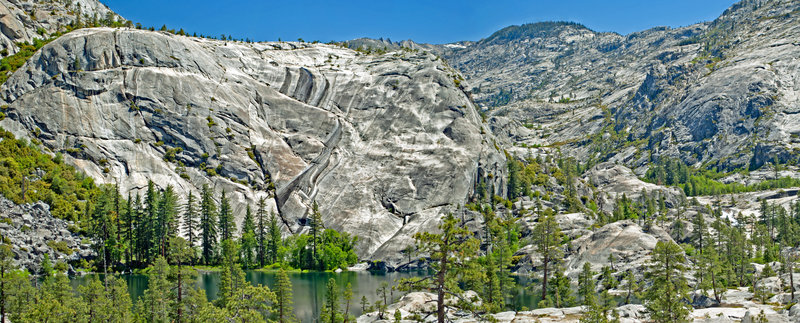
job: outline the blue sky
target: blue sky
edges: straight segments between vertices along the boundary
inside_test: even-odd
[[[730,0],[496,0],[483,1],[463,0],[377,0],[331,1],[293,0],[286,1],[256,0],[213,1],[209,0],[100,0],[127,19],[149,26],[159,27],[164,24],[171,28],[217,36],[223,34],[256,40],[294,40],[301,38],[310,41],[346,40],[362,37],[389,38],[395,41],[407,39],[429,43],[445,43],[463,40],[479,40],[506,26],[549,20],[565,20],[579,22],[596,31],[612,31],[624,34],[657,26],[683,26],[715,18],[736,1]]]

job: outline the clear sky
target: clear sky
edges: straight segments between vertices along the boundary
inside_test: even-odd
[[[658,26],[684,26],[703,21],[713,20],[732,4],[734,0],[489,0],[482,1],[452,0],[264,0],[100,0],[128,20],[159,28],[163,23],[172,29],[184,28],[188,32],[218,36],[223,34],[260,41],[271,40],[294,40],[302,38],[308,41],[348,40],[361,37],[386,38],[396,41],[407,39],[427,43],[445,43],[463,40],[479,40],[506,26],[550,20],[565,20],[579,22],[596,31],[611,31],[625,34]]]

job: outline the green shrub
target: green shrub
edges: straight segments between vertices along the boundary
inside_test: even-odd
[[[0,175],[0,194],[18,204],[42,201],[49,205],[51,212],[55,217],[76,221],[82,213],[84,204],[98,195],[100,191],[92,179],[78,172],[74,168],[63,163],[62,158],[57,156],[53,158],[41,152],[37,146],[24,140],[18,140],[8,131],[0,130]],[[43,171],[44,175],[40,178],[26,183],[28,189],[23,199],[21,187],[22,175],[31,173],[35,170]],[[81,153],[81,148],[69,148],[68,152],[76,154]]]
[[[171,148],[167,149],[164,155],[164,160],[170,162],[174,162],[176,159],[177,155],[181,153],[184,150],[180,147],[174,147],[176,148]]]
[[[54,250],[67,255],[71,255],[74,251],[68,247],[66,242],[64,241],[51,241],[53,240],[46,242],[47,246],[48,246]]]

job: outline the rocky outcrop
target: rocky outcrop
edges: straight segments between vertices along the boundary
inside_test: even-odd
[[[65,30],[66,25],[80,21],[85,24],[100,19],[112,21],[121,21],[125,20],[112,11],[99,1],[95,0],[45,1],[19,0],[0,0],[0,51],[6,51],[6,55],[15,53],[19,50],[17,43],[31,42],[35,39],[48,39],[52,33]]]
[[[637,274],[642,274],[650,258],[650,254],[658,241],[672,241],[671,237],[664,230],[654,226],[649,231],[645,231],[637,224],[629,220],[611,223],[590,231],[588,225],[580,230],[581,235],[575,235],[565,250],[565,258],[563,264],[565,274],[572,277],[577,277],[581,270],[584,263],[589,262],[593,271],[598,272],[605,266],[612,266],[616,272],[623,273],[632,269]],[[515,272],[521,274],[535,274],[541,270],[542,260],[534,245],[528,245],[517,251],[514,256],[520,259],[514,268]],[[574,217],[578,214],[564,216],[560,215],[556,216],[563,230],[573,225],[569,223],[586,223],[582,220],[578,222],[570,221],[568,217]],[[531,227],[535,224],[525,224],[522,232],[527,232],[525,227]],[[609,255],[613,255],[614,263],[609,262]]]
[[[796,322],[800,311],[797,304],[788,310],[779,310],[768,304],[756,304],[749,300],[730,298],[734,301],[727,304],[729,306],[695,309],[690,312],[688,318],[692,322],[755,322],[759,316],[770,322]],[[483,317],[478,317],[466,311],[460,311],[449,307],[446,313],[449,320],[460,323],[484,322],[488,321],[509,323],[516,322],[579,322],[585,312],[586,308],[580,306],[564,308],[542,308],[525,311],[513,311],[491,314],[491,318]],[[402,322],[435,322],[435,294],[414,292],[406,295],[396,302],[388,306],[384,319],[380,318],[377,312],[366,313],[357,318],[357,322],[361,323],[384,322],[393,322],[396,310],[401,314]],[[649,316],[645,306],[640,304],[628,304],[612,309],[618,316],[621,322],[635,323],[640,322],[649,322]],[[741,290],[731,290],[728,294],[740,294]],[[472,298],[478,300],[477,295]]]
[[[245,205],[267,196],[271,208],[278,212],[287,232],[305,232],[309,207],[316,201],[326,226],[359,236],[358,250],[361,257],[383,258],[414,233],[435,229],[441,215],[466,202],[480,177],[498,189],[498,195],[504,195],[505,156],[495,147],[469,97],[454,80],[458,73],[432,54],[424,52],[397,52],[370,56],[332,45],[293,43],[243,43],[216,41],[141,30],[100,28],[74,31],[45,46],[5,83],[0,94],[10,106],[2,126],[22,136],[37,136],[50,150],[68,155],[66,160],[102,183],[119,183],[123,192],[144,189],[149,178],[161,187],[172,185],[181,195],[207,184],[217,192],[227,191],[240,223]]]
[[[623,194],[629,199],[633,200],[637,200],[642,196],[642,192],[646,193],[649,197],[659,199],[663,197],[666,206],[671,209],[676,208],[685,200],[685,194],[680,190],[675,188],[662,186],[645,182],[640,179],[634,174],[632,170],[624,166],[615,164],[610,162],[606,162],[595,166],[584,174],[585,179],[594,185],[601,194],[597,197],[598,201],[598,206],[605,212],[613,212],[615,204],[617,199],[622,198]]]
[[[2,242],[10,245],[14,254],[14,262],[18,267],[26,268],[30,271],[37,273],[45,254],[50,256],[51,261],[70,261],[94,257],[95,253],[91,247],[91,242],[79,234],[69,231],[71,223],[53,217],[50,213],[48,205],[42,202],[18,205],[5,198],[0,197],[0,235]]]
[[[604,266],[612,266],[616,271],[621,273],[631,269],[638,273],[642,272],[650,258],[650,254],[658,241],[671,241],[670,237],[662,231],[656,229],[646,233],[639,225],[627,220],[608,224],[596,230],[573,241],[564,265],[566,275],[576,276],[581,270],[584,263],[589,262],[592,266],[592,270],[598,272]],[[613,256],[615,262],[612,264],[609,260],[609,255]]]

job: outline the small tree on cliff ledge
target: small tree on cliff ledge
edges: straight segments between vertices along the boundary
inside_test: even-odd
[[[452,214],[448,214],[443,220],[439,227],[441,233],[435,233],[422,232],[415,234],[414,237],[421,253],[429,255],[432,270],[429,275],[422,277],[405,279],[400,282],[399,287],[403,291],[416,290],[427,290],[437,294],[437,322],[445,322],[445,306],[458,306],[451,304],[445,304],[445,297],[452,297],[458,300],[459,305],[466,308],[471,301],[462,299],[461,290],[458,283],[462,278],[480,274],[475,262],[479,246],[479,242],[467,228],[457,219]]]

